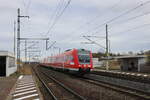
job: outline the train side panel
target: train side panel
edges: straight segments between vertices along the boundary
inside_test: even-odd
[[[62,54],[44,59],[44,63],[43,64],[47,66],[52,66],[50,67],[57,68],[71,70],[82,72],[86,72],[87,70],[89,73],[92,68],[93,70],[92,54],[92,53],[88,51],[88,52],[84,50],[73,49],[73,50],[65,52]]]

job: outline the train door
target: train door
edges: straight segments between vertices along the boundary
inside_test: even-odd
[[[62,58],[63,59],[62,62],[62,67],[64,71],[65,68],[65,55],[63,55]]]
[[[2,56],[0,56],[0,76],[6,76],[6,57]]]

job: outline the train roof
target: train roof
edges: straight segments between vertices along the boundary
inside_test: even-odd
[[[75,50],[80,51],[85,51],[90,52],[90,50],[82,49],[77,49],[73,48],[75,49],[68,49],[64,51],[66,52],[63,52],[63,53],[52,56],[48,56],[50,57],[54,57],[63,56],[65,54],[70,53]]]
[[[90,50],[82,49],[77,49],[73,48],[75,49],[69,49],[65,50],[65,52],[74,50],[83,51],[88,51]]]
[[[74,49],[68,49],[66,50],[65,51],[65,52],[73,50]]]

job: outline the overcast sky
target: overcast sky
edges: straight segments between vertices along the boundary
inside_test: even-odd
[[[104,52],[105,50],[99,46],[94,44],[84,44],[81,42],[90,42],[81,36],[85,35],[105,37],[105,25],[107,21],[109,38],[110,42],[111,52],[124,52],[133,51],[150,50],[150,4],[149,0],[71,0],[70,4],[65,10],[63,14],[58,19],[52,28],[46,36],[46,34],[50,27],[55,21],[57,10],[58,8],[58,17],[64,7],[68,2],[68,0],[0,0],[0,14],[1,12],[0,19],[0,50],[5,50],[13,52],[13,24],[17,17],[17,8],[21,8],[21,15],[26,15],[30,16],[30,19],[24,18],[21,19],[21,37],[49,37],[50,39],[49,45],[56,40],[55,46],[61,48],[61,52],[67,49],[74,48],[83,48],[91,50],[94,52],[98,52],[99,51]],[[105,46],[105,40],[102,38],[89,38],[102,46]],[[54,53],[52,52],[58,53],[58,49],[50,49],[46,54]],[[109,22],[112,18],[116,18],[116,20]],[[41,46],[43,51],[44,50],[44,46]],[[22,50],[24,46],[22,42]],[[45,45],[44,42],[41,45]],[[142,4],[145,5],[138,6]],[[131,9],[135,9],[131,11]]]

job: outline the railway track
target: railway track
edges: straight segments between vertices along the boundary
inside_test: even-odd
[[[91,72],[92,74],[105,76],[118,78],[121,79],[119,78],[132,81],[144,83],[148,83],[149,85],[150,81],[150,74],[141,73],[129,72],[114,71],[99,70],[95,70]]]
[[[103,71],[95,71],[91,72],[91,74],[87,76],[85,76],[85,78],[96,81],[101,82],[99,83],[109,84],[113,86],[115,86],[126,89],[125,92],[129,92],[130,94],[144,98],[148,98],[146,99],[150,100],[150,74],[140,73],[127,72],[111,71],[101,70]]]
[[[51,96],[53,100],[65,100],[63,99],[68,100],[86,100],[85,98],[81,96],[77,93],[63,84],[53,77],[48,75],[47,73],[41,70],[34,68],[34,71],[38,78],[44,86],[48,92]]]
[[[149,100],[150,98],[150,84],[146,83],[148,82],[145,83],[145,81],[142,83],[141,84],[142,80],[141,82],[139,78],[138,82],[134,80],[130,81],[131,80],[124,80],[125,76],[124,78],[120,78],[120,80],[117,76],[117,78],[114,76],[109,77],[107,76],[103,76],[105,75],[101,76],[100,74],[87,74],[87,76],[82,77],[82,79],[80,80],[95,84],[101,86],[109,88],[119,92],[125,93],[132,96],[136,96],[143,99],[147,99]]]
[[[138,91],[136,89],[128,88],[130,87],[125,87],[109,83],[98,80],[97,79],[96,77],[91,77],[87,76],[86,78],[86,76],[81,78],[81,77],[72,76],[71,74],[71,77],[76,79],[77,80],[78,80],[76,83],[80,80],[81,83],[82,81],[82,84],[85,84],[85,88],[87,83],[87,87],[89,83],[91,87],[99,89],[97,88],[100,87],[104,87],[104,88],[118,92],[122,94],[129,95],[126,97],[125,97],[125,99],[122,100],[127,100],[126,98],[128,98],[128,96],[130,96],[137,99],[132,99],[134,100],[149,100],[150,98],[149,94],[148,94],[144,92]],[[48,71],[50,72],[47,71],[51,69],[47,69],[41,68],[45,70],[43,71],[49,73],[52,71]],[[59,79],[61,80],[61,83],[66,83],[62,81],[64,80],[63,79]],[[102,91],[98,91],[97,93],[96,91],[96,94],[100,94],[101,93],[98,93]],[[88,96],[86,99],[89,100],[90,100]],[[62,76],[62,72],[59,76]],[[92,93],[91,91],[89,94]],[[96,86],[96,87],[94,86],[95,84]],[[84,88],[86,90],[88,89]],[[88,90],[89,92],[90,90],[90,89]],[[73,89],[76,90],[78,89]],[[76,93],[78,92],[77,90]],[[98,96],[100,95],[95,95]],[[84,94],[86,94],[85,92]],[[98,98],[97,100],[99,100]],[[121,100],[120,98],[119,100]],[[81,86],[82,88],[82,85]]]
[[[125,86],[113,83],[113,82],[108,81],[104,80],[107,78],[102,77],[105,79],[101,80],[99,80],[101,79],[97,77],[97,78],[92,76],[92,77],[89,75],[82,77],[81,80],[84,81],[94,84],[99,85],[97,86],[102,86],[116,91],[124,93],[128,95],[135,96],[142,99],[146,100],[150,100],[150,92],[149,94],[150,91],[147,91],[146,93],[146,91],[131,87],[127,86]]]

